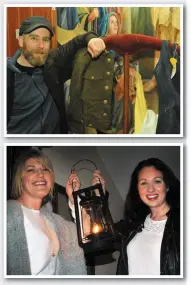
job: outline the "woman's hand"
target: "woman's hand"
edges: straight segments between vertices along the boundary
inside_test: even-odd
[[[101,174],[99,170],[96,170],[93,172],[92,185],[97,185],[95,184],[101,183],[102,185],[102,187],[105,195],[106,185],[104,178],[101,176]],[[99,191],[97,190],[95,190],[97,196],[98,194],[99,196]]]
[[[145,83],[144,84],[143,86],[144,92],[148,92],[146,93],[151,92],[157,87],[157,84],[155,76],[153,74],[153,77]]]
[[[129,70],[129,99],[133,102],[131,103],[135,103],[136,91],[136,81],[135,79],[136,73],[135,69],[130,67]],[[120,101],[124,96],[124,73],[121,74],[117,79],[116,77],[117,83],[114,88],[114,90],[116,97],[117,101]]]
[[[99,17],[99,12],[98,8],[94,8],[88,17],[88,23],[94,20]]]
[[[76,191],[80,189],[80,180],[78,176],[76,171],[74,169],[68,178],[66,185],[66,192],[72,205],[74,204],[73,195],[72,196],[73,191]]]

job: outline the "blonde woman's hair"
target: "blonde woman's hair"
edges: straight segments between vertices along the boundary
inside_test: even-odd
[[[53,193],[54,186],[55,180],[55,176],[53,167],[48,157],[46,156],[40,151],[36,149],[32,149],[31,147],[31,149],[24,152],[23,152],[17,160],[14,166],[13,173],[12,188],[11,193],[11,197],[14,199],[19,199],[22,195],[23,191],[22,184],[23,171],[25,166],[26,161],[31,158],[35,159],[37,162],[41,164],[49,170],[52,177],[53,183],[49,193],[51,196]]]

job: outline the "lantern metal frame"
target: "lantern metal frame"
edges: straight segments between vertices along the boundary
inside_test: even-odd
[[[103,184],[99,183],[98,184],[78,190],[73,192],[74,203],[76,216],[76,222],[78,238],[79,245],[83,248],[85,253],[90,253],[94,252],[95,253],[99,252],[113,251],[114,247],[116,233],[114,227],[113,222],[110,211],[108,205],[108,199],[109,195],[108,191],[103,191],[102,185]],[[80,203],[82,204],[83,202],[80,197],[82,197],[81,193],[86,193],[84,194],[88,196],[84,199],[87,199],[87,203],[89,202],[96,203],[100,203],[102,206],[103,212],[108,222],[107,225],[109,229],[108,232],[104,232],[92,233],[87,238],[86,242],[84,242],[82,234],[82,222],[80,213],[81,209]],[[91,196],[91,192],[97,189],[99,192],[100,196]]]

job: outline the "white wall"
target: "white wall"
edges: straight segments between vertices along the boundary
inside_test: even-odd
[[[128,191],[128,187],[130,182],[130,177],[135,167],[140,161],[148,158],[155,157],[160,159],[164,161],[174,172],[177,177],[180,178],[180,151],[179,147],[165,146],[123,146],[117,147],[97,147],[97,151],[108,172],[112,178],[113,182],[120,193],[121,197],[125,200]]]
[[[58,147],[46,148],[42,151],[47,154],[51,161],[55,170],[56,176],[56,182],[61,185],[65,186],[67,179],[70,174],[72,166],[79,160],[84,158],[92,160],[97,166],[100,170],[107,183],[107,188],[110,194],[110,200],[109,198],[110,207],[114,221],[118,220],[122,217],[123,209],[123,204],[124,202],[118,190],[117,186],[114,182],[109,172],[106,167],[104,162],[97,151],[97,147],[91,146],[83,147],[85,146],[74,147],[64,146]],[[79,176],[80,176],[83,182],[84,187],[91,185],[91,176],[92,178],[91,172],[84,170],[79,172]],[[93,170],[91,163],[86,163],[85,166]],[[107,151],[107,146],[104,150]]]

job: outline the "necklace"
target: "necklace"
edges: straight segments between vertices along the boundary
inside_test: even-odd
[[[51,240],[53,249],[52,252],[51,256],[53,257],[57,255],[59,250],[59,241],[56,233],[44,216],[40,214],[40,221],[42,228],[44,232],[49,238]]]
[[[52,227],[51,227],[49,222],[48,221],[40,212],[40,210],[38,210],[31,208],[27,207],[24,203],[20,203],[22,207],[26,208],[28,211],[32,212],[34,217],[38,222],[40,225],[40,227],[44,233],[48,238],[51,241],[52,245],[52,252],[51,256],[54,257],[58,254],[59,248],[59,241],[56,233]],[[25,213],[26,215],[26,212]]]

